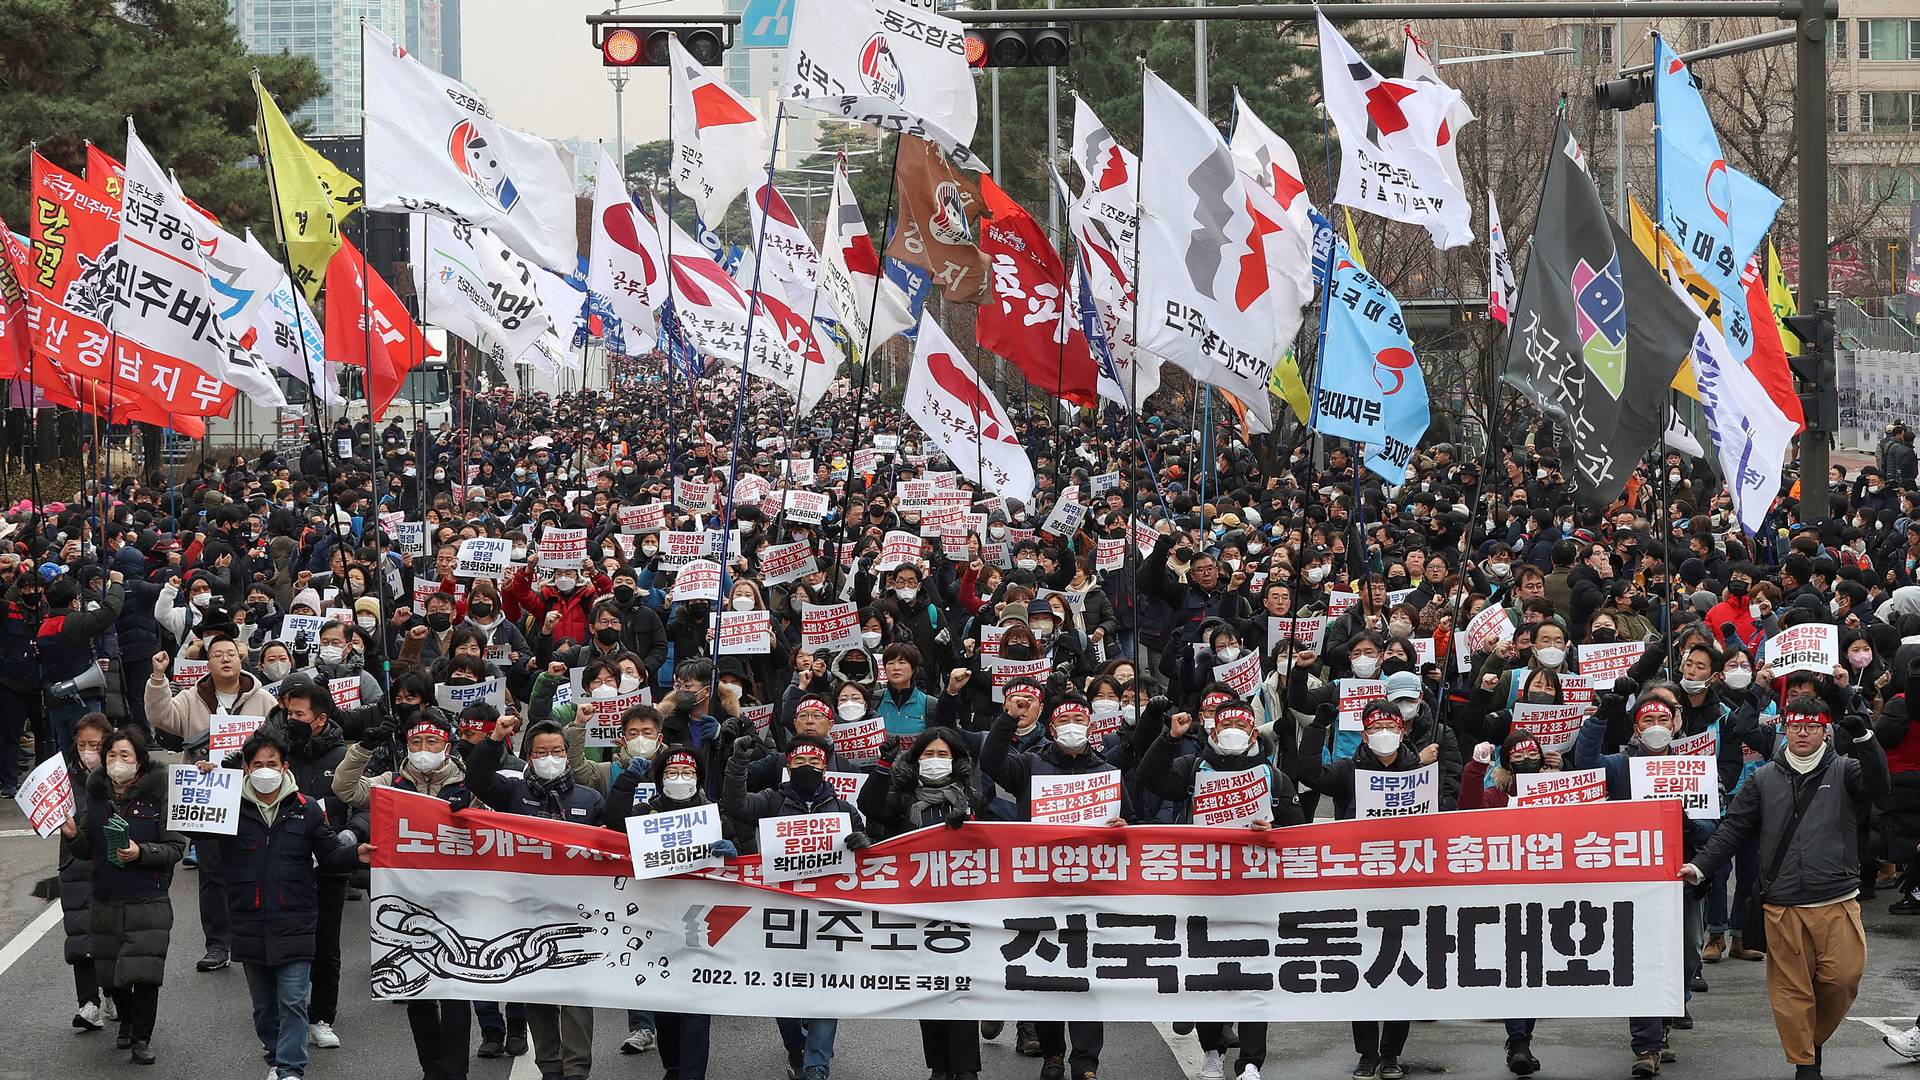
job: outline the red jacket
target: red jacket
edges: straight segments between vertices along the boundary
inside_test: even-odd
[[[1732,623],[1741,642],[1749,649],[1758,649],[1762,635],[1751,614],[1749,598],[1744,596],[1726,598],[1715,604],[1706,614],[1706,626],[1716,640],[1716,645],[1725,645],[1721,638],[1721,626],[1726,623]]]
[[[536,591],[533,587],[526,568],[522,567],[509,578],[502,592],[507,617],[516,620],[530,615],[538,627],[543,627],[545,617],[550,610],[558,610],[561,616],[549,635],[554,640],[565,638],[584,644],[590,637],[589,613],[595,601],[611,591],[611,580],[597,571],[589,581],[564,595],[551,586],[543,586]]]

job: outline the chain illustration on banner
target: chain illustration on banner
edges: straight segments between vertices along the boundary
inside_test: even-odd
[[[542,970],[580,967],[603,959],[607,954],[561,947],[573,939],[594,935],[599,928],[565,923],[516,928],[487,941],[466,937],[424,907],[397,896],[385,895],[373,899],[371,923],[373,941],[392,950],[374,960],[370,970],[376,996],[408,997],[424,989],[431,978],[449,978],[478,983],[504,983]]]

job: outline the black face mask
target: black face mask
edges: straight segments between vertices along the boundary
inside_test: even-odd
[[[443,612],[436,612],[426,615],[426,624],[430,630],[437,633],[446,631],[450,627],[451,621],[450,614]]]
[[[469,615],[475,619],[482,620],[490,618],[494,613],[494,608],[492,604],[474,603],[469,605]]]
[[[1727,589],[1730,596],[1744,596],[1748,593],[1749,582],[1735,580],[1729,583]]]
[[[823,770],[810,766],[789,766],[789,782],[795,790],[804,796],[811,797],[819,788],[824,779]]]
[[[1535,773],[1541,770],[1544,763],[1542,759],[1536,758],[1513,759],[1509,764],[1510,771],[1517,774],[1528,773]]]
[[[1612,643],[1617,640],[1617,632],[1611,628],[1596,628],[1590,633],[1591,641],[1599,644]]]
[[[616,599],[623,605],[630,603],[635,595],[635,590],[633,586],[622,584],[614,587],[613,592]]]
[[[621,629],[616,627],[605,627],[595,630],[595,639],[601,645],[610,647],[618,644],[621,639]]]

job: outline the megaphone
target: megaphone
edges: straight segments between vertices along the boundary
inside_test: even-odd
[[[106,675],[97,663],[89,665],[81,674],[72,679],[59,681],[48,686],[49,693],[56,697],[65,698],[80,698],[88,696],[101,696],[106,688]]]

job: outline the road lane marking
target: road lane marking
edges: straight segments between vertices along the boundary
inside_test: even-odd
[[[50,930],[61,923],[62,911],[58,899],[48,903],[39,915],[0,949],[0,976],[2,976]]]

